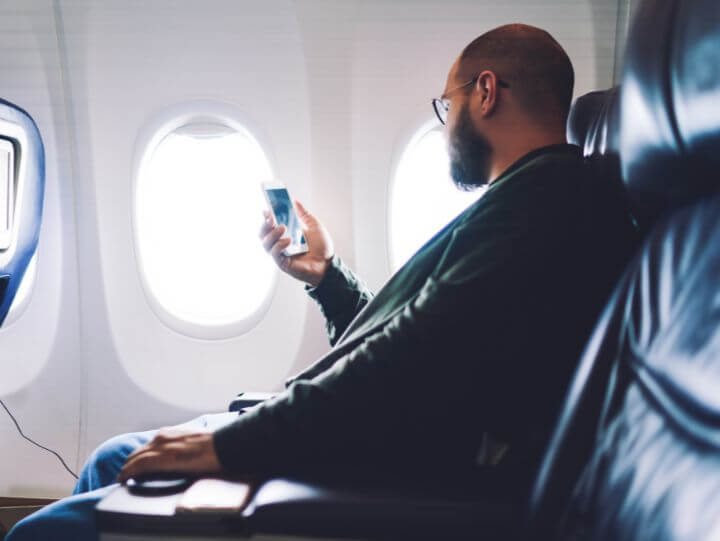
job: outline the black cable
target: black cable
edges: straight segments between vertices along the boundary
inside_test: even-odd
[[[18,422],[11,412],[2,400],[0,400],[0,403],[12,420],[16,427],[20,435],[26,440],[38,447],[54,455],[61,463],[64,468],[77,480],[78,476],[69,468],[63,458],[56,452],[36,442],[24,434]]]

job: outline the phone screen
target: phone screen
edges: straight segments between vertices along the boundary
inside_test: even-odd
[[[291,240],[291,246],[304,246],[306,242],[302,230],[300,222],[295,212],[287,190],[284,188],[277,188],[273,189],[266,189],[267,196],[273,211],[275,218],[279,225],[284,225],[287,229],[287,235]]]

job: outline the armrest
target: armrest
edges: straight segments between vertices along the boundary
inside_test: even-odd
[[[252,407],[270,398],[274,397],[277,393],[261,392],[240,392],[230,403],[228,409],[229,412],[240,411],[247,408]]]
[[[513,539],[522,523],[523,509],[512,505],[491,490],[454,484],[415,486],[385,484],[382,488],[367,482],[319,482],[279,478],[260,483],[244,508],[230,515],[226,512],[176,513],[175,507],[183,494],[155,497],[133,495],[121,486],[104,498],[95,509],[100,533],[141,534],[144,538],[149,534],[169,535],[202,533],[203,539],[215,536],[260,534],[302,536],[322,538],[383,539]]]
[[[134,539],[136,535],[144,539],[155,535],[162,536],[196,536],[205,539],[209,537],[227,537],[228,535],[246,537],[248,533],[246,520],[242,513],[230,513],[221,511],[213,512],[184,513],[176,511],[185,491],[167,495],[141,495],[133,493],[125,486],[117,486],[98,503],[95,509],[96,521],[101,540],[108,534],[119,534],[124,538]]]
[[[332,538],[413,540],[422,539],[512,539],[516,534],[512,526],[521,526],[522,510],[489,495],[469,494],[461,488],[456,494],[433,490],[429,487],[412,489],[398,486],[371,487],[343,487],[336,484],[309,482],[291,479],[272,479],[260,486],[245,511],[251,531],[255,533]]]

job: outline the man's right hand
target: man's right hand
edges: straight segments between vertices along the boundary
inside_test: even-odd
[[[264,248],[271,256],[281,270],[293,277],[315,287],[319,284],[326,272],[334,253],[332,240],[328,232],[320,222],[298,202],[294,201],[295,210],[303,225],[303,231],[308,247],[308,252],[292,256],[286,256],[281,253],[291,242],[289,238],[281,238],[287,229],[282,225],[276,225],[269,211],[264,211],[264,221],[260,233]]]

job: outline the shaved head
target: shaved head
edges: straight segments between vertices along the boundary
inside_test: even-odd
[[[523,24],[509,24],[494,29],[478,37],[465,48],[459,57],[458,76],[463,80],[473,78],[480,70],[491,70],[502,80],[508,83],[519,105],[529,114],[539,118],[560,116],[564,122],[567,118],[571,102],[574,82],[574,73],[569,57],[557,41],[547,32],[535,27]]]

